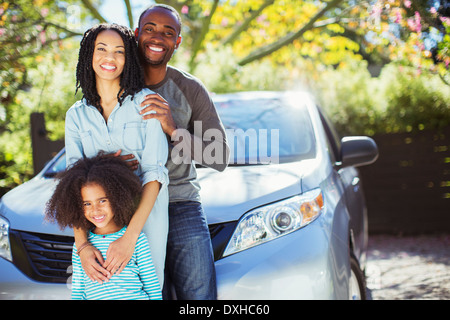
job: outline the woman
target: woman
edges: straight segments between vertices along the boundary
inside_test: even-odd
[[[168,174],[165,165],[168,154],[168,143],[158,120],[144,121],[139,113],[141,103],[146,95],[154,92],[143,88],[144,83],[136,52],[136,43],[132,30],[115,24],[100,24],[86,31],[80,45],[79,58],[77,68],[77,89],[82,88],[83,99],[75,103],[67,112],[66,119],[65,139],[67,167],[82,157],[93,157],[99,152],[132,154],[138,162],[136,173],[142,181],[143,189],[141,201],[123,236],[109,246],[105,262],[99,252],[95,251],[96,259],[110,272],[106,275],[109,279],[115,272],[120,273],[131,258],[138,236],[142,230],[148,238],[158,278],[162,287],[168,224],[167,208],[168,204]],[[83,268],[96,268],[97,263],[92,257],[93,246],[88,246],[80,255]],[[78,248],[87,241],[87,230],[74,227],[75,241]]]

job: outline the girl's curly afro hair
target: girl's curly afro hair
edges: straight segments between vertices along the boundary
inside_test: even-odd
[[[81,228],[88,230],[95,226],[85,218],[81,193],[81,188],[86,185],[91,183],[95,183],[101,186],[104,190],[110,202],[112,210],[114,214],[114,221],[120,226],[128,225],[137,207],[142,190],[142,186],[140,180],[123,160],[110,154],[105,154],[101,152],[96,157],[80,159],[64,172],[60,173],[57,177],[59,181],[51,198],[47,203],[45,211],[46,219],[52,222],[57,222],[61,229],[68,227],[77,228]]]

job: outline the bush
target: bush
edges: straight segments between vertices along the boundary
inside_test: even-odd
[[[316,96],[335,124],[341,135],[371,135],[383,133],[408,132],[426,130],[441,129],[450,125],[450,91],[448,85],[442,82],[438,75],[426,73],[419,74],[417,70],[392,64],[385,66],[379,77],[373,78],[367,70],[367,65],[365,61],[353,61],[341,65],[335,69],[329,69],[322,73],[314,89]]]
[[[442,82],[438,76],[429,74],[423,74],[419,75],[416,71],[399,66],[391,65],[385,67],[379,79],[385,105],[385,114],[382,120],[384,132],[408,132],[427,129],[441,129],[450,125],[450,88]]]

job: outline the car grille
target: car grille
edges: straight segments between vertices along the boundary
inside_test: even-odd
[[[60,283],[65,283],[72,273],[70,269],[71,264],[72,250],[74,238],[69,236],[64,236],[17,231],[11,232],[11,244],[14,264],[24,273],[31,278],[37,281]]]
[[[71,261],[74,238],[70,236],[63,236],[11,230],[10,237],[13,259],[13,264],[25,274],[34,280],[43,282],[62,283],[66,283],[71,274]],[[236,222],[209,225],[215,260],[220,259],[227,243],[235,227]]]

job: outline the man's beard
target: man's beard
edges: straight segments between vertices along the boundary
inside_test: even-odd
[[[146,64],[148,64],[154,66],[159,66],[164,64],[164,59],[162,59],[158,61],[154,61],[149,58],[146,55],[144,58]]]
[[[151,60],[145,53],[145,51],[139,50],[139,57],[141,64],[151,65],[152,66],[156,67],[165,65],[168,61],[166,63],[166,58],[168,53],[166,51],[166,55],[159,60],[155,61],[156,60]]]

